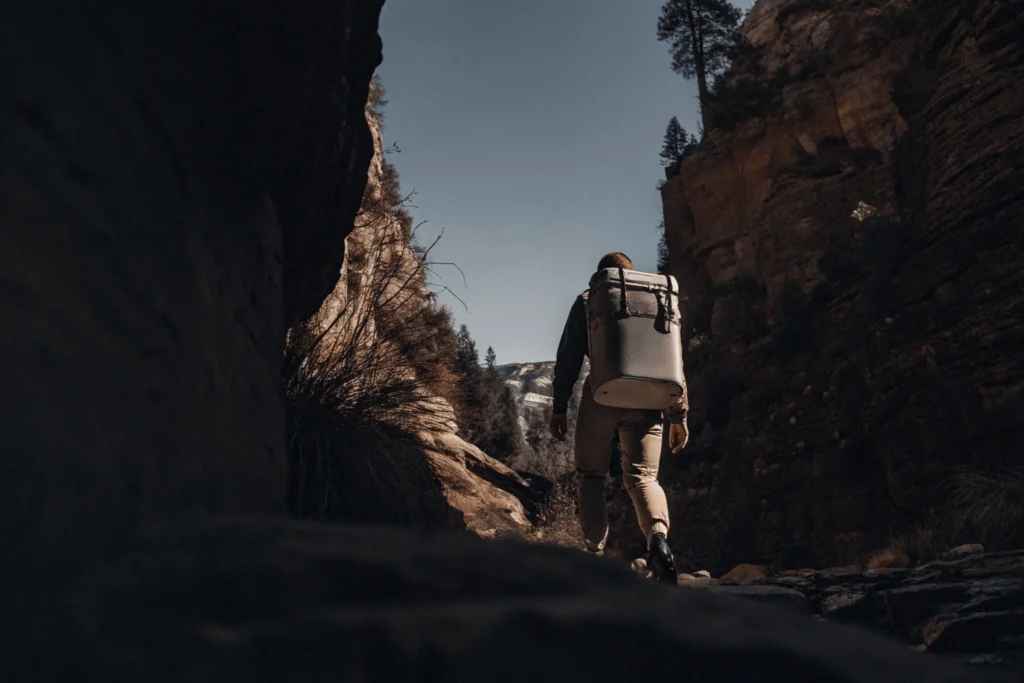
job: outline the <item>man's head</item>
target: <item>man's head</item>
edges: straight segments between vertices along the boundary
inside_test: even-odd
[[[598,271],[610,268],[622,268],[632,270],[633,264],[629,257],[620,252],[615,252],[604,255],[599,262],[597,268]]]

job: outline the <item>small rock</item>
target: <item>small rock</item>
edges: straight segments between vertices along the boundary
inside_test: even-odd
[[[632,561],[630,568],[633,572],[644,578],[649,578],[651,574],[647,566],[646,560],[643,558],[637,558]]]
[[[789,421],[790,426],[791,425],[795,425],[797,422],[796,417],[791,417]]]
[[[885,319],[885,323],[888,325],[892,325],[894,321],[894,319],[890,317],[888,317]]]
[[[805,396],[810,396],[813,391],[813,387],[811,385],[807,385],[804,389],[803,394]]]
[[[765,578],[765,567],[761,565],[741,564],[735,567],[721,577],[722,580],[741,581],[747,581]]]
[[[799,441],[796,443],[796,447],[798,451],[803,451],[805,447],[805,442],[803,441]]]
[[[975,555],[983,554],[985,551],[984,545],[975,543],[973,544],[965,544],[953,548],[942,555],[943,559],[951,559]]]

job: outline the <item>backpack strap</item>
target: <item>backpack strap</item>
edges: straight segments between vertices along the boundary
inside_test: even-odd
[[[622,311],[621,312],[622,316],[627,318],[631,316],[631,314],[628,308],[625,274],[625,269],[620,267],[619,270],[619,282],[621,290],[620,292],[621,306]]]
[[[675,293],[673,290],[673,279],[670,274],[666,274],[667,292],[666,300],[667,314],[667,320],[669,324],[675,322],[675,314],[676,312],[672,305],[672,298]]]

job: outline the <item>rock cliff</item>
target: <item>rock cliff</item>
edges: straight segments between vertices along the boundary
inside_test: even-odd
[[[554,360],[536,363],[510,364],[497,366],[503,380],[515,396],[520,413],[520,426],[524,437],[530,429],[546,428],[553,404],[553,394]],[[574,411],[578,404],[582,389],[583,381],[589,372],[589,362],[585,359],[579,378],[574,387],[574,397],[570,401],[570,411]]]
[[[1024,5],[1000,0],[960,1],[868,0],[840,3],[801,0],[759,0],[742,29],[750,44],[717,97],[716,126],[662,189],[671,268],[689,292],[686,357],[694,438],[673,485],[676,527],[699,564],[724,568],[753,558],[786,566],[825,566],[857,561],[896,535],[923,530],[958,512],[944,508],[952,468],[1019,467],[1024,369],[1019,351],[1024,333],[1024,259],[1018,229],[1024,217]]]
[[[441,395],[455,383],[445,357],[436,350],[439,334],[454,338],[449,317],[440,309],[428,287],[428,256],[417,242],[397,181],[397,172],[386,160],[377,101],[383,88],[376,82],[365,110],[373,145],[364,197],[353,229],[344,240],[345,254],[338,281],[314,316],[289,333],[299,361],[316,360],[305,370],[294,367],[300,381],[289,380],[290,422],[297,439],[305,434],[297,423],[317,420],[309,411],[331,410],[349,433],[322,437],[323,442],[359,441],[353,432],[368,432],[361,447],[292,448],[291,464],[297,493],[331,487],[329,512],[309,515],[346,521],[419,523],[428,526],[452,526],[486,536],[529,534],[544,491],[462,438],[454,406]],[[293,500],[293,511],[325,506],[319,501]],[[308,400],[319,388],[327,391],[335,401]],[[323,481],[324,458],[335,475]],[[365,468],[353,467],[354,460],[367,463]]]
[[[3,581],[6,665],[16,656],[33,659],[35,679],[46,678],[46,667],[73,667],[56,653],[71,644],[69,592],[88,563],[124,547],[142,525],[205,513],[285,514],[285,469],[280,370],[285,328],[316,309],[337,278],[345,240],[360,202],[373,145],[363,112],[371,75],[382,59],[377,24],[382,0],[237,3],[220,0],[140,3],[55,1],[35,3],[0,2],[0,64],[4,92],[0,109],[0,309],[4,311],[0,373],[5,379],[5,399],[0,414]]]

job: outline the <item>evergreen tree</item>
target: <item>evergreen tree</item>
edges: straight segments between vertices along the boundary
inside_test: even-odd
[[[513,460],[520,452],[521,437],[518,420],[519,416],[518,406],[510,389],[502,384],[493,408],[493,417],[483,450],[493,457],[506,462]]]
[[[697,137],[688,133],[674,115],[669,122],[663,140],[663,146],[660,156],[664,167],[678,166],[682,159],[698,146],[699,142]]]
[[[660,234],[658,243],[657,266],[657,272],[660,274],[669,274],[669,255],[665,233],[664,221],[659,226],[659,230]]]
[[[678,164],[682,157],[684,148],[688,140],[686,132],[678,121],[677,117],[673,116],[668,123],[664,136],[663,142],[663,146],[660,156],[664,167],[669,167]]]
[[[483,394],[483,375],[475,342],[472,338],[466,325],[461,325],[456,338],[455,358],[453,365],[457,374],[463,378],[459,414],[460,427],[466,439],[473,443],[483,436],[485,429],[485,398]]]
[[[519,412],[515,397],[502,379],[496,365],[496,353],[489,346],[485,356],[485,365],[481,367],[475,343],[466,326],[462,325],[456,337],[455,369],[463,378],[462,406],[459,414],[461,430],[465,438],[489,455],[505,462],[512,460],[521,450],[521,438],[518,421]]]
[[[475,342],[472,338],[468,330],[467,326],[463,324],[460,328],[456,338],[456,362],[458,370],[469,380],[474,378],[480,373],[479,360],[479,355],[477,351]]]
[[[669,41],[673,70],[689,80],[696,77],[704,131],[710,130],[712,125],[709,107],[709,80],[725,70],[738,39],[738,29],[742,15],[741,11],[726,0],[667,0],[662,9],[657,28],[658,41]]]

